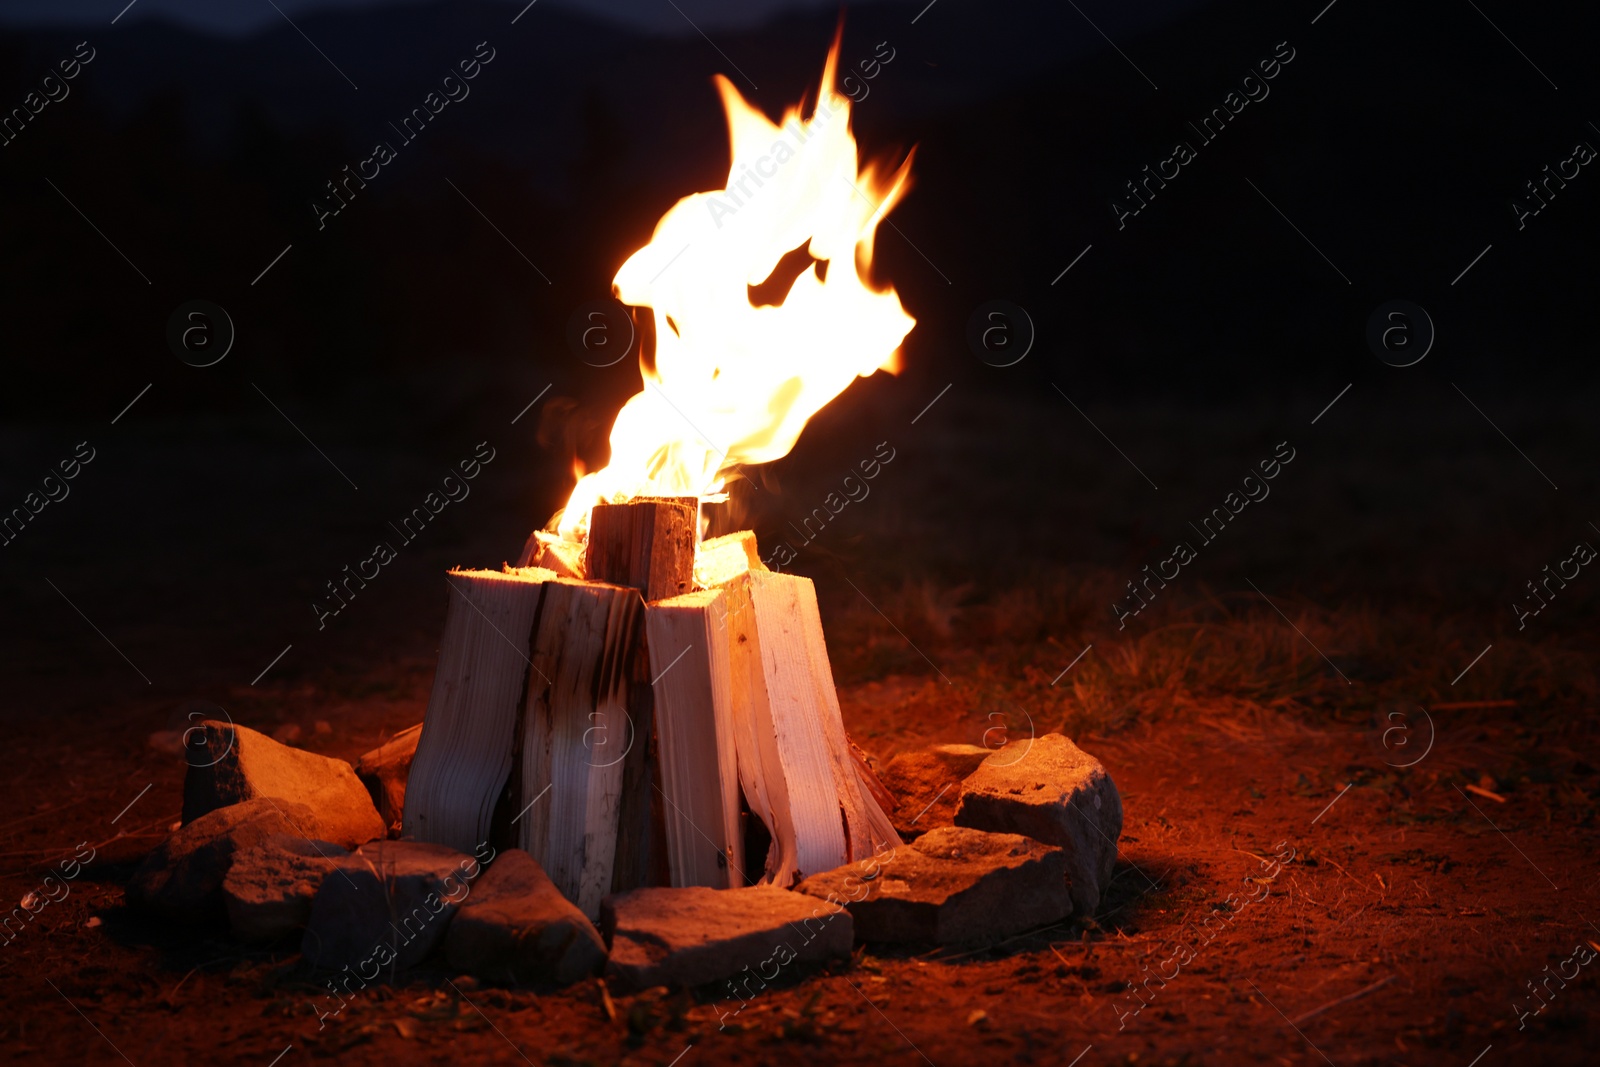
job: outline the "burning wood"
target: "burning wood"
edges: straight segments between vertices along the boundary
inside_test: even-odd
[[[908,185],[908,169],[859,168],[845,100],[833,90],[836,43],[811,120],[786,114],[797,148],[721,81],[733,145],[728,185],[743,194],[737,213],[717,209],[717,192],[681,200],[615,276],[621,298],[654,314],[657,350],[640,364],[644,387],[617,414],[608,465],[579,478],[565,507],[528,539],[515,567],[449,571],[446,619],[426,719],[350,766],[221,722],[201,723],[185,786],[184,827],[139,867],[128,900],[174,918],[228,914],[238,937],[270,944],[303,928],[303,958],[366,985],[365,966],[416,966],[438,948],[454,968],[497,981],[573,982],[606,966],[613,979],[636,984],[728,982],[731,994],[752,997],[788,962],[849,955],[855,933],[886,940],[978,945],[1098,907],[1115,859],[1122,804],[1104,768],[1061,736],[1040,737],[1015,759],[984,749],[938,752],[933,772],[888,776],[903,787],[890,794],[846,734],[812,581],[767,569],[750,530],[705,540],[704,505],[720,501],[737,468],[786,455],[810,417],[858,377],[897,367],[898,347],[913,324],[893,292],[868,286],[874,230]],[[779,264],[804,246],[816,264],[791,278]],[[888,810],[921,839],[905,850]],[[894,458],[885,442],[862,476]],[[824,507],[837,516],[845,501],[830,493]]]
[[[770,573],[757,562],[753,535],[723,538],[700,573],[723,578],[717,587],[643,601],[645,591],[669,591],[692,583],[687,530],[695,512],[684,503],[652,500],[598,508],[588,536],[588,572],[616,577],[619,583],[564,578],[542,568],[451,573],[452,599],[435,686],[409,783],[404,823],[405,835],[466,850],[487,839],[522,847],[537,860],[563,894],[592,916],[613,889],[660,883],[728,888],[757,883],[787,886],[805,873],[825,871],[899,841],[844,732],[812,585],[806,578]],[[771,843],[761,868],[748,871],[744,850],[747,817],[759,820]],[[640,687],[636,663],[648,657],[648,688]],[[628,760],[637,745],[647,758]],[[619,840],[628,843],[619,869]]]
[[[518,567],[536,566],[551,570],[559,576],[581,579],[585,577],[584,557],[585,547],[581,542],[570,542],[544,530],[536,530],[530,535],[518,560]]]
[[[612,581],[638,589],[648,601],[690,592],[698,532],[696,499],[660,500],[639,497],[624,505],[600,504],[592,510],[585,559],[586,576],[598,581]]]
[[[909,185],[909,159],[894,169],[859,165],[847,101],[834,90],[835,47],[809,120],[793,108],[775,125],[719,79],[733,145],[727,190],[685,197],[662,218],[651,242],[623,263],[614,284],[623,302],[652,310],[657,349],[640,365],[644,388],[620,410],[610,434],[610,463],[580,478],[549,530],[531,535],[514,570],[451,572],[452,599],[432,698],[414,764],[403,823],[406,835],[467,850],[482,841],[515,842],[532,854],[565,896],[593,916],[607,892],[654,884],[731,888],[753,883],[786,885],[898,842],[877,784],[844,733],[813,587],[808,579],[768,572],[748,530],[700,544],[702,503],[720,499],[727,477],[742,465],[774,460],[789,452],[809,418],[858,377],[898,367],[898,347],[914,323],[893,292],[868,286],[874,231]],[[766,294],[786,284],[773,274],[786,254],[803,245],[816,265],[788,281],[778,303],[752,304],[752,286]],[[737,188],[745,193],[738,213],[705,211]],[[744,843],[765,831],[767,855],[747,864]],[[781,150],[783,166],[765,175],[762,154]]]

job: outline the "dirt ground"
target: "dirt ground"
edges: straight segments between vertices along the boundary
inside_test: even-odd
[[[88,840],[97,859],[7,947],[9,1010],[0,1039],[16,1062],[139,1063],[270,1063],[277,1054],[350,1057],[353,1062],[636,1063],[706,1062],[969,1063],[1185,1063],[1468,1063],[1486,1049],[1510,1062],[1590,1062],[1585,1039],[1596,987],[1577,978],[1521,1030],[1514,1003],[1533,1008],[1525,984],[1592,939],[1595,770],[1573,751],[1576,730],[1554,726],[1536,732],[1459,711],[1418,766],[1397,771],[1364,722],[1315,726],[1231,715],[1136,726],[1113,737],[1079,736],[1115,773],[1128,814],[1115,881],[1100,916],[971,953],[862,950],[850,964],[793,975],[723,1022],[739,1001],[605,993],[597,981],[555,994],[484,988],[440,972],[418,972],[355,999],[344,1014],[321,1025],[312,1006],[321,989],[292,950],[247,952],[219,931],[166,928],[125,912],[121,888],[133,864],[176,817],[180,761],[143,757],[156,785],[114,826],[110,821],[137,790],[108,795],[114,755],[85,758],[63,734],[34,740],[86,798],[60,808],[47,804],[11,823],[10,897],[37,890],[48,861]],[[423,712],[430,665],[420,662],[398,667],[394,694],[354,699],[305,689],[280,695],[333,723],[349,742],[327,750],[352,756]],[[853,730],[969,740],[989,723],[927,720],[934,681],[897,676],[845,690]],[[1127,988],[1152,970],[1171,976],[1169,939],[1189,936],[1196,955],[1135,1014]],[[1184,931],[1220,908],[1226,923],[1205,943]],[[1295,856],[1271,882],[1261,868],[1283,842]],[[1505,803],[1459,790],[1483,780]],[[1364,991],[1296,1026],[1289,1020]],[[1413,723],[1410,744],[1421,744],[1426,724]]]
[[[1540,633],[1517,633],[1498,598],[1479,597],[1480,576],[1438,583],[1414,561],[1492,559],[1493,539],[1425,544],[1405,536],[1390,568],[1347,583],[1406,516],[1364,542],[1363,509],[1326,486],[1359,426],[1304,444],[1304,487],[1239,540],[1241,570],[1226,557],[1120,632],[1105,605],[1179,524],[1187,497],[1132,522],[1091,516],[1128,493],[1130,473],[1073,426],[1038,461],[1078,488],[1070,505],[1039,504],[1039,530],[1073,528],[1077,542],[1052,553],[1006,551],[986,570],[958,545],[927,539],[919,566],[896,568],[897,546],[944,519],[947,455],[983,457],[977,431],[906,440],[876,499],[803,560],[818,583],[848,729],[876,759],[931,741],[1025,744],[1029,733],[1063,729],[1108,765],[1127,813],[1114,882],[1100,913],[972,953],[861,948],[848,963],[793,970],[742,1008],[709,992],[630,995],[591,981],[557,993],[488,987],[436,970],[413,971],[355,997],[343,1014],[320,1023],[313,1005],[322,987],[292,946],[248,951],[219,930],[158,924],[125,909],[122,890],[133,867],[178,818],[183,762],[148,741],[206,700],[260,730],[298,725],[304,747],[352,759],[424,715],[444,590],[399,576],[393,596],[320,646],[283,629],[269,596],[237,619],[200,594],[240,581],[233,564],[201,562],[173,608],[146,597],[134,576],[120,598],[83,593],[89,563],[69,538],[39,546],[44,572],[129,656],[120,660],[44,586],[7,577],[26,613],[9,624],[7,744],[17,769],[0,787],[0,889],[9,901],[52,894],[0,953],[6,975],[0,1041],[6,1063],[283,1064],[336,1055],[349,1063],[760,1064],[1472,1064],[1591,1063],[1589,1021],[1600,987],[1585,957],[1600,940],[1596,847],[1595,677],[1586,598]],[[1217,455],[1192,478],[1196,502],[1225,491],[1234,459],[1261,448],[1256,428],[1211,429]],[[781,497],[794,502],[824,490],[864,437],[795,458]],[[503,549],[516,515],[417,558],[416,574]],[[1341,536],[1300,537],[1326,504],[1351,518]],[[1150,424],[1109,413],[1101,422],[1112,436],[1137,441]],[[1530,559],[1566,539],[1564,521],[1546,515]],[[1516,470],[1494,439],[1479,442],[1481,469]],[[299,651],[253,685],[245,683],[291,637]],[[92,847],[94,857],[64,886],[44,878]],[[1500,589],[1520,585],[1522,558],[1498,559]],[[1462,463],[1445,433],[1432,461],[1447,471]],[[982,427],[987,413],[951,406],[954,425]],[[158,456],[166,446],[158,433],[127,445]],[[293,485],[319,462],[314,456],[280,475]],[[525,487],[489,491],[485,514]],[[112,500],[86,505],[107,523],[118,513]],[[181,638],[193,662],[156,651]],[[146,687],[128,669],[168,674]],[[1042,534],[1018,519],[1018,544]],[[1274,875],[1263,861],[1293,853]]]

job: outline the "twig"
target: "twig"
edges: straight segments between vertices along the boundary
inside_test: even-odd
[[[182,812],[175,812],[157,819],[132,832],[120,832],[113,836],[89,846],[95,851],[117,841],[148,836],[166,835],[165,827],[180,817]],[[7,853],[0,853],[0,859],[28,856],[65,856],[74,854],[72,850],[51,849],[29,850]]]
[[[164,999],[170,1000],[195,972],[199,970],[201,965],[197,965],[187,972],[172,990],[168,993]]]
[[[1333,866],[1342,874],[1354,882],[1359,886],[1368,892],[1372,892],[1361,881],[1356,879],[1338,863],[1327,856],[1320,855],[1317,857],[1319,861],[1326,862]]]
[[[1370,904],[1363,904],[1362,906],[1339,923],[1333,930],[1336,931],[1349,922],[1364,912]],[[1330,913],[1333,909],[1329,909]]]
[[[966,957],[980,952],[987,951],[1018,940],[1039,936],[1050,930],[1056,929],[1066,924],[1066,922],[1060,922],[1049,926],[1025,932],[989,945],[944,957],[938,957],[938,962],[945,962]]]
[[[1359,999],[1385,986],[1395,980],[1396,975],[1391,975],[1361,990],[1329,1002],[1317,1008],[1303,1014],[1290,1021],[1292,1026],[1297,1027],[1315,1017],[1333,1008]]]
[[[0,826],[0,831],[4,831],[35,819],[57,814],[83,805],[99,798],[90,796],[86,796],[59,807],[49,808],[4,824]]]
[[[243,961],[255,956],[271,956],[270,952],[262,950],[231,954],[197,964],[188,972],[183,977],[162,999],[170,1001],[194,973],[204,968],[216,966],[218,964]]]

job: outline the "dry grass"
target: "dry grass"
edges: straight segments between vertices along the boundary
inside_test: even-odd
[[[1544,714],[1593,708],[1600,690],[1594,659],[1575,642],[1523,640],[1513,633],[1484,634],[1483,620],[1441,619],[1419,608],[1331,607],[1275,596],[1276,611],[1252,591],[1224,594],[1203,590],[1199,599],[1183,606],[1156,604],[1121,631],[1112,624],[1113,574],[1096,575],[1049,573],[1009,588],[983,592],[972,582],[944,585],[922,576],[894,588],[838,597],[825,615],[836,674],[844,687],[907,675],[926,677],[944,703],[963,709],[965,719],[980,721],[993,709],[1024,709],[1041,729],[1060,729],[1072,736],[1113,734],[1138,724],[1177,719],[1256,722],[1285,717],[1313,723],[1379,717],[1386,706],[1516,700],[1511,716]],[[1461,673],[1492,639],[1493,651]]]

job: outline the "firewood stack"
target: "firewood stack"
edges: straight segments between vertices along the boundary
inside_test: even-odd
[[[537,532],[514,568],[450,571],[451,594],[438,667],[405,798],[404,835],[470,852],[483,843],[528,850],[566,897],[592,917],[608,894],[646,886],[733,888],[753,884],[785,886],[901,843],[877,798],[883,793],[845,734],[811,580],[769,571],[759,562],[753,533],[741,532],[698,544],[698,502],[692,498],[640,498],[594,508],[584,547]]]

